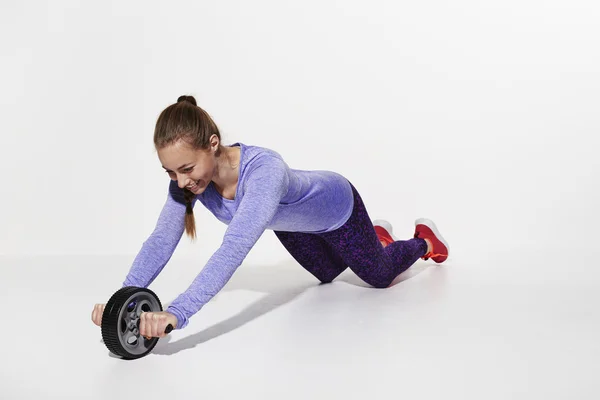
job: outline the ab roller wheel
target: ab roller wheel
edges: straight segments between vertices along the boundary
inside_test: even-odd
[[[134,287],[123,287],[113,294],[107,303],[102,316],[101,329],[103,340],[109,351],[125,359],[135,359],[145,356],[155,347],[159,338],[155,337],[148,339],[140,335],[139,328],[141,312],[158,312],[163,311],[160,301],[153,291],[146,288]],[[174,328],[169,324],[164,333],[169,333]]]

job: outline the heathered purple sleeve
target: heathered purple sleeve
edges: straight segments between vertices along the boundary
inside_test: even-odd
[[[155,228],[148,238],[143,244],[139,252],[134,260],[129,272],[124,281],[122,286],[148,287],[163,269],[173,254],[183,234],[185,227],[184,217],[186,209],[182,193],[177,186],[176,181],[170,181],[167,199],[158,218]]]
[[[185,292],[179,295],[169,306],[166,310],[176,316],[178,320],[177,329],[182,329],[188,325],[190,317],[196,313],[223,288],[268,226],[276,212],[279,202],[287,192],[289,181],[286,164],[280,159],[269,156],[264,156],[253,161],[253,164],[248,166],[245,173],[248,177],[245,184],[243,197],[235,214],[230,222],[226,231],[221,245],[213,255]]]

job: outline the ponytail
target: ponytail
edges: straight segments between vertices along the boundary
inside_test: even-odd
[[[184,196],[186,208],[185,219],[185,229],[186,233],[191,239],[195,239],[196,235],[195,224],[195,220],[192,205],[192,200],[194,196],[192,192],[187,189],[184,189]]]

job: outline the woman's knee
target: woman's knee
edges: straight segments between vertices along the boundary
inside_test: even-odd
[[[395,278],[395,276],[388,276],[390,275],[385,276],[366,274],[362,274],[358,273],[357,275],[366,283],[375,288],[381,289],[388,288],[391,284]]]
[[[312,271],[308,270],[323,284],[325,284],[330,283],[342,273],[345,268],[340,267],[336,269],[331,269],[323,271]]]
[[[382,289],[388,288],[391,284],[393,280],[392,278],[391,280],[379,281],[380,280],[370,283],[369,284],[375,288]]]

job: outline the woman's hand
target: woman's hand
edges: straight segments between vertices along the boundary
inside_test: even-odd
[[[161,338],[166,336],[165,329],[170,323],[175,330],[178,322],[176,316],[166,311],[162,311],[160,312],[143,312],[140,316],[140,323],[139,325],[140,335],[149,339],[153,337],[157,337]]]
[[[96,304],[93,309],[91,319],[92,317],[92,320],[96,325],[101,326],[102,318],[105,307],[105,304]]]

